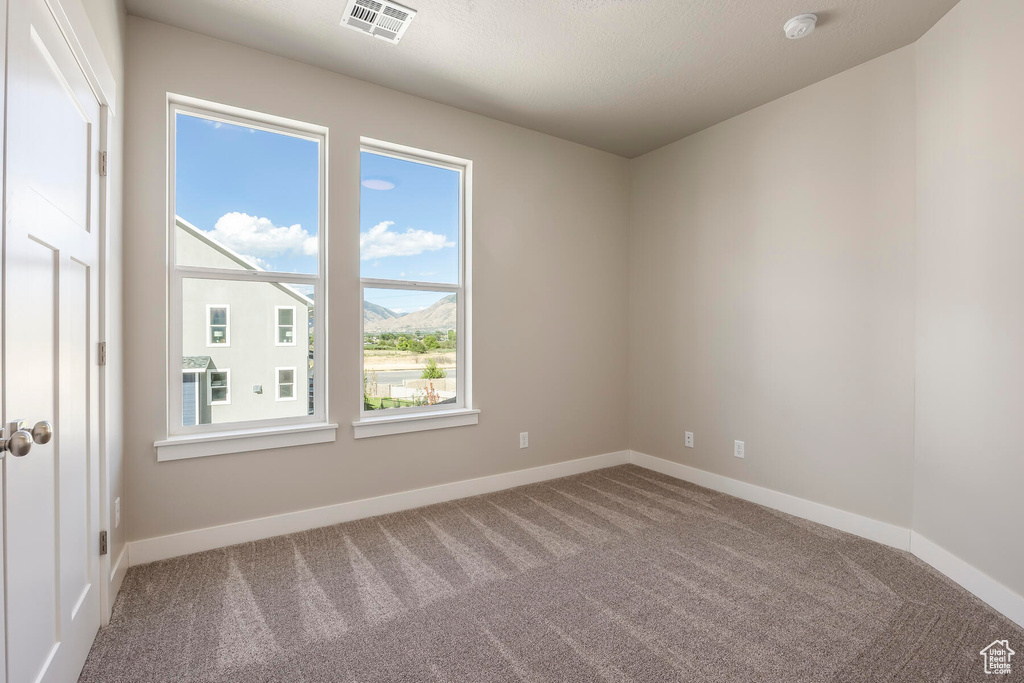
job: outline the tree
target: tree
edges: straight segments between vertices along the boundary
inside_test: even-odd
[[[447,338],[448,342],[450,342],[453,347],[456,345],[456,330],[450,328],[447,333]]]
[[[368,371],[364,371],[363,383],[364,391],[364,404],[369,405],[370,403],[370,399],[374,398],[377,392],[377,374],[375,370]]]
[[[421,379],[426,379],[428,380],[445,378],[447,375],[446,371],[438,366],[435,360],[431,357],[427,362],[425,367],[421,375]]]
[[[427,335],[423,340],[425,347],[429,350],[435,349],[439,347],[438,339],[436,335]]]

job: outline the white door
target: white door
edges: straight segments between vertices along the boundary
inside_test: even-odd
[[[7,683],[63,683],[76,680],[100,623],[97,337],[97,281],[99,249],[99,151],[101,106],[46,0],[9,0],[8,39],[6,198],[4,241],[3,331],[5,340],[3,361],[4,423],[23,418],[30,430],[39,421],[51,421],[54,435],[49,444],[34,443],[22,458],[7,452],[3,459]]]

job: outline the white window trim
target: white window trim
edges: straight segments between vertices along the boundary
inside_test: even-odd
[[[175,436],[155,442],[158,462],[280,448],[290,448],[294,446],[335,442],[338,425],[331,423],[309,423],[311,424],[288,425],[257,429],[237,430]]]
[[[280,402],[293,401],[297,401],[297,391],[298,383],[297,381],[298,375],[296,367],[275,367],[275,400]],[[292,388],[292,397],[281,397],[280,390],[282,384],[280,381],[280,372],[283,370],[288,370],[292,371],[293,382],[291,382]]]
[[[206,304],[206,348],[230,348],[230,305],[226,304]],[[225,310],[225,343],[216,343],[212,342],[212,329],[214,325],[212,321],[211,314],[212,310],[222,308]]]
[[[231,376],[229,368],[218,368],[209,370],[207,390],[209,405],[213,406],[222,405],[230,405],[231,401]],[[226,399],[222,401],[213,401],[213,375],[217,373],[222,373],[226,375]]]
[[[456,349],[457,383],[457,404],[449,404],[390,409],[386,411],[368,411],[364,409],[362,380],[358,388],[359,419],[353,422],[355,438],[363,438],[477,424],[480,411],[473,408],[472,395],[472,194],[473,161],[465,159],[374,139],[362,137],[360,151],[446,168],[460,172],[460,243],[459,283],[455,285],[413,281],[360,278],[360,311],[363,305],[364,289],[377,287],[455,293],[457,297]],[[360,378],[364,377],[364,333],[361,315],[359,350]]]
[[[275,346],[284,347],[293,347],[297,345],[296,322],[296,306],[275,306],[274,321],[274,338]],[[289,327],[289,325],[282,325],[280,322],[280,310],[292,310],[292,323],[290,326],[292,329],[292,343],[280,342],[280,332],[282,327]]]
[[[329,410],[326,380],[328,373],[327,341],[328,283],[328,209],[327,198],[329,133],[326,127],[175,94],[169,93],[167,103],[168,164],[167,168],[168,212],[168,307],[169,311],[167,373],[167,438],[155,442],[158,461],[286,447],[308,443],[322,443],[335,440],[337,425],[328,421]],[[263,271],[244,271],[175,265],[175,191],[174,184],[175,124],[177,112],[316,141],[319,146],[318,271],[316,275]],[[315,306],[313,333],[315,338],[313,379],[316,390],[313,414],[294,417],[212,424],[202,424],[189,427],[182,425],[182,384],[180,377],[182,350],[182,281],[187,278],[301,284],[313,285]]]

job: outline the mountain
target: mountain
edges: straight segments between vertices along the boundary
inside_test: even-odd
[[[441,299],[425,309],[401,315],[390,310],[374,304],[364,302],[364,331],[369,333],[390,332],[410,332],[417,331],[426,332],[443,331],[456,328],[456,295],[452,294]]]
[[[364,321],[367,331],[371,331],[371,325],[381,321],[393,319],[401,317],[401,314],[397,313],[377,304],[370,302],[364,302]]]

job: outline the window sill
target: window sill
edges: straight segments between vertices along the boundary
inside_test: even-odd
[[[169,437],[165,440],[155,442],[158,462],[277,448],[286,448],[302,445],[332,442],[336,440],[337,425],[326,423],[312,423],[285,426],[222,432],[212,432]]]
[[[352,423],[355,429],[355,439],[414,432],[437,429],[473,425],[478,424],[478,418],[480,411],[475,409],[457,409],[453,410],[409,415],[399,415],[376,417],[369,417]]]

